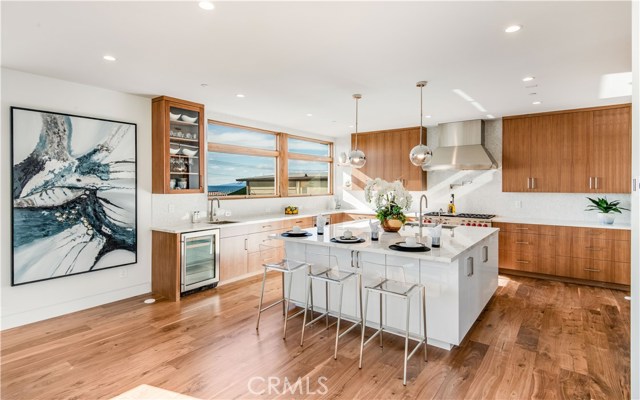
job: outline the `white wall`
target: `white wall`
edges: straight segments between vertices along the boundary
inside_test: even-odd
[[[221,208],[232,212],[231,220],[235,216],[258,216],[262,214],[284,213],[284,207],[291,205],[298,206],[301,212],[327,209],[331,206],[332,196],[316,196],[312,197],[280,198],[226,200],[221,196]],[[175,194],[167,195],[156,194],[152,196],[153,226],[161,226],[190,221],[192,211],[200,211],[204,217],[208,206],[206,194]],[[280,132],[328,141],[335,141],[333,137],[315,135],[307,132],[294,130],[284,127],[207,110],[206,114],[208,119],[273,131]],[[340,183],[336,182],[335,187],[339,187]]]
[[[485,144],[499,165],[499,169],[484,171],[440,171],[428,172],[428,187],[426,192],[429,202],[429,211],[436,211],[441,208],[446,211],[451,193],[455,194],[457,212],[489,213],[504,217],[547,218],[566,220],[597,221],[596,213],[583,211],[587,204],[586,196],[594,197],[593,194],[516,193],[502,193],[502,180],[501,162],[502,154],[502,120],[494,120],[485,122]],[[343,196],[348,201],[364,204],[362,191],[345,190]],[[428,127],[427,144],[434,149],[438,147],[438,127]],[[610,200],[619,199],[624,207],[630,208],[630,194],[605,194]],[[616,222],[629,223],[631,217],[629,211],[617,216]],[[424,192],[415,192],[413,211],[417,210],[419,196]],[[471,181],[473,183],[451,189],[449,184]],[[342,151],[349,146],[348,140],[339,142]],[[347,174],[344,179],[349,179]]]
[[[2,164],[0,176],[0,252],[1,328],[5,329],[141,294],[150,292],[151,262],[151,237],[150,233],[151,211],[151,101],[147,98],[25,73],[3,68],[1,72],[2,136],[0,143],[0,160]],[[138,264],[18,286],[11,287],[11,269],[10,226],[11,222],[10,183],[11,162],[10,157],[10,106],[16,106],[131,122],[137,124],[138,212]]]

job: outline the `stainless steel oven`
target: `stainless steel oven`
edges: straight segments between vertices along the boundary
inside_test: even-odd
[[[219,247],[219,229],[208,230],[181,234],[181,292],[185,292],[205,286],[210,285],[217,285],[219,278],[219,264],[220,260]]]

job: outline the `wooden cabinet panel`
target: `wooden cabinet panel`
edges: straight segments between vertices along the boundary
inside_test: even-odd
[[[502,165],[502,192],[524,192],[529,190],[530,164],[531,128],[531,122],[529,118],[519,118],[515,119],[503,119],[503,142]]]
[[[502,172],[504,192],[523,192],[527,191],[548,192],[597,193],[629,193],[631,176],[631,110],[629,104],[510,117],[503,118],[503,161]]]
[[[180,287],[181,279],[180,275],[181,269],[181,251],[180,234],[171,233],[156,231],[152,231],[152,291],[154,295],[161,296],[171,301],[179,301],[180,297]]]
[[[362,190],[369,180],[379,177],[390,182],[400,180],[408,190],[420,191],[426,189],[426,173],[420,168],[413,165],[409,160],[410,150],[420,142],[420,135],[422,131],[423,143],[426,143],[426,130],[416,127],[381,131],[358,133],[358,148],[364,152],[367,159],[365,166],[359,169],[352,169],[352,188]],[[355,147],[355,135],[351,135],[352,148]]]
[[[588,237],[578,237],[574,236],[571,243],[572,248],[571,253],[572,257],[584,258],[600,260],[612,260],[613,256],[613,241],[600,239],[596,239]]]
[[[590,176],[594,176],[594,188],[597,193],[629,193],[631,178],[631,128],[630,107],[624,107],[593,111],[593,129],[590,153]]]
[[[530,164],[531,190],[537,192],[560,192],[571,187],[571,173],[570,168],[562,168],[567,160],[571,160],[572,150],[570,142],[571,116],[567,114],[553,114],[531,117]]]
[[[312,228],[314,223],[313,218],[314,217],[301,217],[301,218],[285,220],[285,226],[284,226],[287,230],[291,229],[295,226],[297,226],[303,229],[306,228]]]
[[[231,279],[245,274],[248,272],[247,265],[247,245],[248,245],[246,236],[234,236],[236,237],[220,238],[220,280],[223,281]]]
[[[569,133],[570,137],[570,145],[572,149],[571,162],[569,168],[571,175],[571,185],[567,188],[563,188],[563,191],[577,193],[587,193],[593,190],[589,186],[590,180],[589,163],[591,155],[590,152],[590,146],[593,124],[593,114],[591,110],[571,113],[570,118],[571,129]]]

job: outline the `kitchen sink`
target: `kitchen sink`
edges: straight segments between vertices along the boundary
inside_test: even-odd
[[[235,223],[237,223],[240,221],[221,220],[223,221],[210,221],[208,222],[209,224],[220,225]]]

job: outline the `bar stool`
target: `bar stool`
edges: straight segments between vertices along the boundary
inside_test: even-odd
[[[282,248],[271,244],[262,243],[258,246],[264,269],[262,283],[257,319],[256,330],[259,331],[260,317],[263,312],[283,302],[284,327],[283,330],[283,340],[286,339],[287,325],[288,320],[296,317],[307,310],[301,310],[291,316],[288,316],[289,306],[290,301],[292,276],[295,271],[304,271],[304,267],[309,267],[309,264],[303,261],[291,260],[287,258],[285,249],[284,258],[279,261],[277,255]],[[283,295],[281,299],[263,308],[263,301],[265,284],[268,271],[277,271],[282,273]],[[285,293],[285,275],[288,280],[288,286],[286,296]]]
[[[405,341],[404,352],[403,385],[406,386],[407,378],[407,367],[408,361],[419,349],[422,344],[424,347],[424,360],[427,361],[427,345],[426,340],[427,336],[426,315],[426,290],[425,286],[419,283],[406,282],[405,266],[389,265],[385,259],[385,264],[380,264],[368,261],[363,263],[363,274],[366,272],[364,268],[364,264],[372,264],[384,268],[384,275],[370,284],[365,284],[364,318],[365,324],[367,314],[369,294],[374,293],[379,294],[380,304],[380,321],[378,330],[370,337],[365,342],[365,330],[362,329],[361,338],[359,368],[362,368],[363,352],[365,346],[377,336],[380,336],[380,347],[383,347],[383,331],[385,330],[383,326],[383,296],[391,296],[403,299],[406,303],[405,326],[405,331],[404,335]],[[421,296],[420,332],[424,335],[416,338],[410,336],[410,307],[412,296]],[[402,273],[402,280],[393,280],[387,278],[389,268],[400,269]],[[409,354],[409,339],[419,342]]]
[[[304,341],[305,327],[312,324],[325,317],[328,328],[328,318],[331,313],[330,309],[329,284],[337,285],[339,289],[339,295],[334,352],[334,359],[337,359],[339,339],[351,331],[358,326],[363,327],[361,276],[357,273],[343,270],[339,266],[337,257],[332,255],[306,252],[307,263],[310,256],[322,257],[326,257],[328,261],[326,265],[309,264],[307,276],[307,286],[305,298],[305,305],[302,331],[300,345],[303,346]],[[344,284],[350,280],[355,280],[357,295],[356,315],[357,321],[349,320],[353,325],[340,334],[341,321],[344,319],[342,314],[343,302]],[[312,306],[311,309],[313,319],[313,281],[325,282],[325,312],[307,323],[307,310],[309,307],[309,298],[311,297]]]

